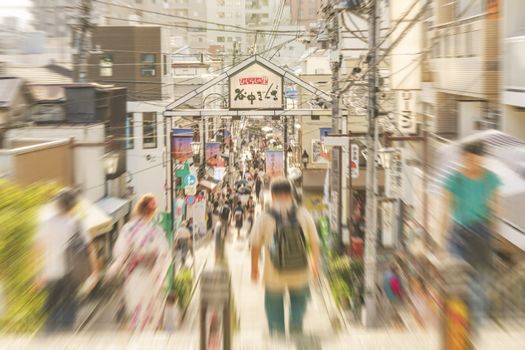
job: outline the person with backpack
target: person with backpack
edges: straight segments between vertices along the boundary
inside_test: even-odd
[[[484,163],[484,145],[480,142],[473,142],[462,145],[462,168],[450,175],[445,181],[444,214],[442,232],[447,241],[449,254],[470,264],[474,269],[472,280],[470,305],[472,309],[474,323],[482,322],[486,317],[486,294],[490,277],[492,249],[491,234],[491,227],[496,217],[498,210],[498,192],[501,182],[497,175],[485,168]]]
[[[235,208],[233,218],[235,222],[235,226],[237,230],[237,238],[240,238],[241,229],[242,229],[244,221],[244,209],[243,209],[241,201],[238,201],[237,205]]]
[[[250,196],[247,202],[246,207],[246,213],[249,226],[247,233],[247,236],[249,236],[253,227],[255,212],[255,204],[252,196]]]
[[[264,263],[263,282],[265,289],[265,308],[269,329],[272,334],[284,334],[285,330],[284,299],[285,293],[289,293],[290,305],[289,328],[292,333],[302,333],[304,316],[310,293],[309,287],[310,271],[315,279],[319,277],[320,259],[319,241],[315,224],[313,219],[305,208],[296,206],[293,200],[291,183],[284,178],[273,180],[270,190],[272,198],[272,206],[260,215],[253,229],[251,243],[251,277],[253,281],[257,281],[259,277],[259,262],[260,252],[264,249],[265,258]]]
[[[226,201],[222,207],[220,211],[220,219],[221,225],[223,232],[223,236],[224,238],[228,236],[229,227],[231,218],[231,212],[230,205],[229,201]]]
[[[259,175],[258,177],[257,175],[255,183],[255,187],[256,197],[259,202],[260,200],[260,195],[262,187],[262,181]]]
[[[59,193],[52,205],[56,207],[57,214],[41,222],[38,227],[36,240],[37,244],[38,256],[43,257],[43,267],[37,278],[37,287],[46,290],[47,298],[45,305],[48,316],[45,327],[46,331],[50,332],[71,330],[75,324],[78,308],[78,302],[75,296],[82,283],[85,274],[82,268],[86,266],[91,268],[93,278],[99,275],[100,267],[95,248],[88,233],[74,214],[74,210],[77,205],[78,199],[77,193],[71,189],[65,189]]]
[[[192,234],[187,226],[187,222],[183,222],[180,228],[176,231],[174,244],[175,250],[180,251],[180,260],[181,266],[184,266],[186,262],[186,258],[188,253],[192,254],[193,250],[192,248],[193,240]]]

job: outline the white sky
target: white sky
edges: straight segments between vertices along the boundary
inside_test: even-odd
[[[31,19],[31,15],[29,11],[29,7],[31,7],[31,0],[0,0],[0,17],[7,17],[14,16],[19,18],[21,27],[27,27]]]

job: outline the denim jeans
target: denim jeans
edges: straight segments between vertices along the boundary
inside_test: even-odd
[[[46,308],[48,315],[45,328],[46,332],[67,331],[73,329],[76,320],[78,305],[75,294],[75,289],[70,279],[67,276],[58,280],[49,282],[46,288],[47,292]]]
[[[270,333],[285,333],[284,297],[284,291],[271,291],[266,288],[265,295],[265,307]],[[310,291],[308,286],[298,289],[289,289],[290,303],[289,330],[292,333],[301,333],[303,328],[303,320],[308,300],[310,296]]]
[[[473,266],[473,272],[470,283],[470,296],[469,300],[470,312],[472,316],[472,321],[475,327],[480,325],[487,317],[487,311],[488,307],[487,294],[489,288],[490,276],[490,269],[484,265],[480,265],[478,266]],[[459,259],[465,260],[466,254],[465,247],[462,243],[459,235],[461,227],[456,224],[452,230],[449,245],[449,253],[453,256]],[[489,235],[488,227],[484,224],[472,225],[472,229],[482,235]]]

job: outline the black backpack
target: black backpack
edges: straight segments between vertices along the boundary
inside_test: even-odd
[[[276,224],[276,230],[270,243],[270,259],[275,268],[281,272],[287,272],[300,271],[306,269],[308,265],[307,249],[305,236],[302,228],[297,219],[297,210],[294,206],[288,214],[287,220],[283,220],[282,216],[274,210],[270,210],[269,213],[275,220]]]
[[[221,209],[220,216],[222,220],[228,220],[229,218],[230,212],[230,208],[226,205]]]
[[[88,247],[81,235],[81,224],[77,221],[75,224],[75,232],[70,238],[67,243],[65,254],[68,278],[73,288],[77,289],[85,282],[91,273],[91,268],[89,258]]]

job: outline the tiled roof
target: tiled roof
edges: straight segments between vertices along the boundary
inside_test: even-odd
[[[6,67],[6,75],[12,76],[24,79],[28,84],[68,84],[73,82],[72,78],[45,67],[36,67],[28,65],[13,65],[11,64]]]
[[[10,106],[12,102],[20,88],[23,82],[22,79],[10,77],[0,77],[0,108],[6,108]]]

